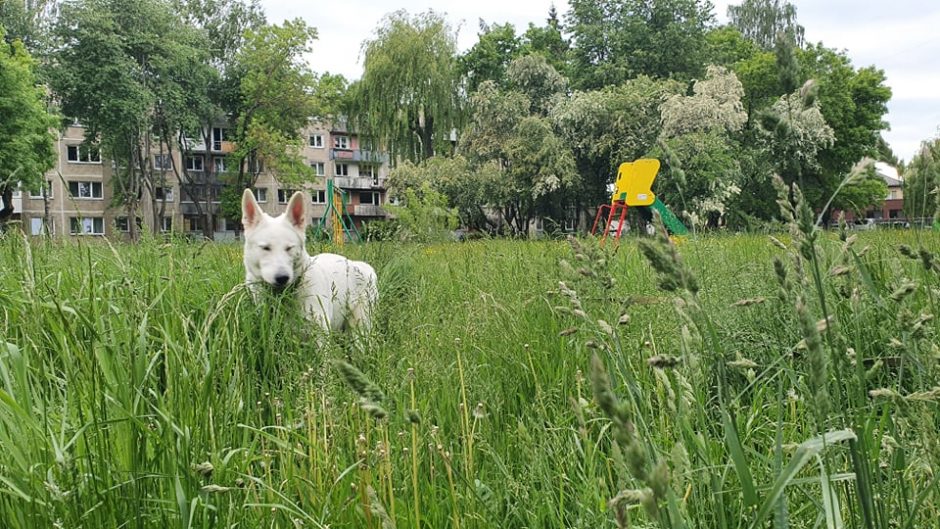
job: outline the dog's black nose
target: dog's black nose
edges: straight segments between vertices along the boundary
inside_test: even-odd
[[[278,275],[274,278],[277,286],[285,286],[289,280],[291,278],[287,275]]]

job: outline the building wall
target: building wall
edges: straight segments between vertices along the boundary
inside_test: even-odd
[[[381,206],[386,202],[386,184],[389,168],[386,156],[369,155],[360,149],[361,141],[357,134],[349,132],[344,126],[313,120],[304,131],[305,143],[302,156],[319,174],[313,181],[300,185],[280,182],[277,175],[263,166],[255,187],[263,210],[272,215],[284,212],[291,191],[301,188],[308,192],[310,220],[315,226],[327,209],[323,202],[327,179],[333,179],[337,187],[345,193],[347,210],[357,225],[387,216]],[[56,165],[46,176],[51,191],[47,200],[23,191],[18,201],[22,209],[17,211],[27,234],[39,234],[41,219],[45,218],[47,203],[54,234],[58,236],[82,236],[71,233],[72,219],[92,219],[86,223],[107,237],[118,238],[127,235],[115,225],[127,214],[112,205],[112,166],[108,160],[69,160],[69,147],[79,147],[84,141],[84,129],[79,125],[66,127],[57,140],[58,159]],[[224,219],[218,210],[220,202],[217,193],[221,184],[198,178],[217,160],[224,162],[235,146],[227,141],[205,143],[197,138],[190,145],[190,156],[175,151],[170,162],[180,170],[189,163],[190,175],[201,182],[211,197],[208,207],[216,237],[223,238],[235,235],[237,219]],[[167,200],[158,201],[173,231],[201,234],[201,223],[205,222],[204,215],[197,215],[197,208],[182,190],[175,172],[168,165],[163,174]],[[141,195],[140,222],[144,229],[151,230],[157,224],[150,194],[146,189]],[[90,184],[94,198],[73,197],[69,192],[69,183],[76,187],[80,182],[83,190]],[[155,158],[160,152],[152,152],[150,162],[156,169]],[[194,170],[199,168],[199,157],[203,171]],[[187,157],[196,158],[188,163]]]

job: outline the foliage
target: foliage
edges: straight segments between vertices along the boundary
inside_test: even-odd
[[[431,183],[426,181],[415,187],[408,187],[396,193],[401,205],[386,205],[398,226],[397,235],[400,240],[426,243],[446,240],[451,238],[451,234],[458,224],[458,214],[456,210],[449,207],[447,198],[441,193],[432,188]]]
[[[36,64],[21,41],[6,42],[4,32],[0,25],[0,117],[0,174],[0,199],[4,203],[0,213],[0,226],[13,214],[12,194],[19,184],[24,190],[37,191],[44,182],[44,173],[54,166],[56,154],[53,134],[49,131],[56,126],[56,120],[46,107],[45,99],[46,93],[36,82]]]
[[[505,72],[508,83],[508,88],[519,92],[526,96],[530,103],[529,113],[546,115],[554,101],[555,97],[564,93],[567,88],[567,80],[552,67],[544,56],[538,55],[526,55],[512,61]]]
[[[458,58],[458,65],[462,76],[466,78],[468,90],[472,92],[477,90],[482,82],[489,80],[503,86],[506,81],[505,73],[509,63],[520,54],[521,42],[515,31],[515,27],[510,23],[489,25],[481,20],[478,36],[478,42],[465,53]]]
[[[375,38],[366,42],[363,47],[364,72],[361,80],[351,87],[354,122],[389,151],[391,156],[415,160],[428,158],[449,146],[450,132],[460,124],[462,104],[458,88],[459,76],[456,59],[456,36],[442,16],[432,11],[412,16],[402,10],[387,16],[379,27]]]
[[[787,0],[745,0],[739,5],[732,5],[728,7],[728,14],[732,25],[744,36],[766,50],[773,49],[779,37],[783,35],[797,47],[802,47],[805,30],[796,20],[796,7]]]
[[[746,114],[743,109],[742,100],[744,89],[734,73],[718,66],[708,66],[705,78],[694,83],[692,96],[674,95],[667,98],[660,107],[663,125],[661,134],[665,137],[673,137],[688,133],[716,130],[731,133],[740,131],[746,120]]]
[[[702,72],[705,49],[705,32],[713,20],[710,3],[699,0],[571,0],[566,22],[573,39],[572,52],[575,86],[584,90],[619,84],[626,80],[639,76],[691,78]]]
[[[544,212],[554,204],[550,196],[575,185],[578,180],[574,159],[570,149],[558,135],[549,119],[533,112],[540,108],[523,93],[515,90],[500,91],[492,81],[486,81],[471,98],[472,119],[461,140],[460,149],[476,167],[490,164],[501,173],[498,186],[493,186],[498,191],[487,204],[497,208],[510,229],[517,234],[526,234],[530,222],[540,211]],[[548,91],[533,83],[521,87],[538,97],[546,97]],[[553,71],[541,57],[531,60],[524,58],[519,60],[526,64],[539,65]],[[550,88],[554,76],[543,77]]]
[[[905,214],[911,218],[922,219],[934,217],[937,213],[940,199],[940,154],[940,139],[936,138],[923,142],[920,149],[907,166],[903,174],[904,180],[904,206]]]
[[[85,128],[86,143],[100,144],[102,154],[113,161],[116,169],[112,174],[113,196],[116,203],[124,208],[129,218],[136,217],[143,188],[162,177],[151,161],[151,150],[161,151],[175,141],[178,131],[166,125],[168,121],[178,122],[179,114],[186,111],[190,81],[206,81],[198,66],[205,62],[205,43],[201,34],[183,23],[171,5],[163,0],[82,0],[62,5],[55,29],[56,51],[50,74],[51,85],[67,117],[79,119]],[[136,225],[130,222],[131,237],[136,238]]]
[[[484,207],[489,204],[497,203],[501,200],[500,173],[498,167],[488,163],[474,168],[466,158],[458,154],[452,157],[433,157],[418,163],[406,161],[392,169],[389,175],[389,196],[401,196],[409,189],[415,190],[422,189],[426,184],[447,197],[449,204],[457,209],[462,225],[480,229],[487,227],[488,221]]]
[[[235,158],[239,168],[235,185],[242,190],[253,185],[263,167],[259,161],[278,174],[279,182],[301,182],[313,179],[313,173],[299,153],[304,140],[300,134],[317,107],[312,93],[316,80],[303,56],[311,51],[311,43],[316,37],[316,30],[299,19],[285,21],[282,25],[267,25],[247,33],[244,45],[239,51],[233,70],[230,74],[238,77],[238,104],[231,114],[236,125],[234,140],[236,145]]]
[[[654,80],[648,77],[639,77],[628,81],[619,86],[613,86],[594,91],[576,91],[568,98],[559,102],[551,111],[551,119],[568,145],[572,147],[583,182],[581,189],[582,205],[591,207],[609,200],[607,184],[613,181],[619,164],[645,156],[653,149],[662,129],[660,107],[665,99],[681,92],[682,86],[679,82]]]

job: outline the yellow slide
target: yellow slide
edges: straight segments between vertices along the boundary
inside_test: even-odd
[[[612,203],[622,202],[629,206],[651,206],[656,199],[651,189],[653,183],[660,168],[660,162],[656,159],[640,159],[633,162],[625,162],[620,165],[615,183],[615,191],[612,197]]]

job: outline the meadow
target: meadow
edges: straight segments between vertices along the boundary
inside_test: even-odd
[[[592,239],[535,242],[492,240],[427,245],[349,244],[341,252],[373,263],[381,279],[377,329],[364,347],[339,338],[318,350],[289,299],[273,296],[255,304],[242,287],[241,246],[146,240],[137,245],[37,241],[8,232],[0,245],[0,528],[232,527],[481,528],[601,527],[790,528],[921,528],[938,524],[940,357],[935,316],[940,298],[940,235],[930,231],[814,232],[796,220],[790,233],[778,235],[712,235],[676,241],[630,238],[601,249]]]

